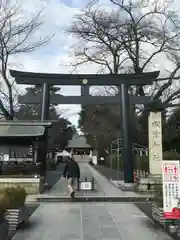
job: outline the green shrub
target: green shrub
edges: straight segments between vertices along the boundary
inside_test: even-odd
[[[140,170],[148,172],[149,170],[149,156],[143,156],[145,155],[141,156],[137,155],[134,157],[134,169],[136,170]]]
[[[138,156],[134,156],[134,167],[135,171],[136,169],[148,171],[149,169],[149,160],[148,156],[140,156],[136,155]],[[111,155],[109,159],[109,167],[111,167],[111,160],[112,162],[112,169],[117,169],[118,167],[118,160],[117,153],[116,155],[115,153]],[[122,170],[123,170],[123,160],[121,155],[119,158],[119,169]],[[111,159],[112,157],[112,161]]]
[[[159,207],[163,207],[163,193],[162,186],[156,186],[154,192],[153,191],[154,198],[154,202],[155,202],[161,206]]]
[[[6,210],[5,207],[1,202],[0,200],[0,216],[3,216]]]
[[[109,158],[109,166],[110,168],[112,164],[112,169],[118,169],[118,167],[121,171],[123,168],[123,163],[122,158],[120,155],[118,160],[118,158],[117,153],[113,153]],[[119,164],[118,162],[119,161]]]
[[[167,151],[163,153],[163,160],[180,160],[180,154],[176,152],[172,151]]]
[[[137,169],[140,170],[148,172],[149,170],[149,156],[142,155],[144,156],[135,155],[134,158],[134,169],[137,170]],[[163,160],[180,160],[180,154],[176,152],[173,151],[163,152]],[[118,167],[118,160],[117,153],[113,153],[109,158],[109,167],[113,166],[112,167],[112,169],[117,169]],[[119,159],[119,167],[121,171],[123,168],[123,163],[122,156],[120,156]],[[111,159],[112,157],[112,161]]]
[[[25,202],[27,195],[27,194],[24,188],[20,186],[16,186],[18,187],[9,187],[5,188],[3,197],[2,198],[0,202],[0,205],[3,206],[4,209],[17,209],[23,206]]]
[[[48,160],[47,163],[47,170],[56,170],[57,166],[56,162],[53,160]]]

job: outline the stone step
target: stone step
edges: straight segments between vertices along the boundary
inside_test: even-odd
[[[150,197],[142,196],[135,197],[131,196],[78,196],[73,199],[73,200],[68,196],[54,196],[50,195],[50,196],[47,195],[41,196],[40,195],[36,198],[38,202],[76,202],[126,202],[130,203],[145,202],[151,202],[154,200]]]

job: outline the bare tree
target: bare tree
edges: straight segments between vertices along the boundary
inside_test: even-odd
[[[150,95],[154,99],[162,98],[165,103],[169,103],[173,100],[178,98],[180,93],[179,86],[179,73],[180,65],[178,60],[179,58],[180,48],[179,44],[180,40],[180,21],[174,11],[163,8],[159,9],[156,4],[149,11],[144,3],[134,3],[134,1],[130,1],[126,5],[123,0],[109,0],[114,5],[114,9],[110,11],[104,9],[93,4],[90,5],[74,18],[72,25],[67,32],[75,37],[79,40],[75,46],[74,45],[76,61],[73,65],[76,68],[85,63],[91,62],[100,66],[100,71],[105,71],[111,73],[141,73],[152,69],[154,61],[160,56],[164,56],[164,59],[169,58],[173,64],[174,69],[166,74],[165,77],[158,79],[162,81],[158,81],[151,89],[146,87],[136,87],[135,93],[138,95]],[[178,86],[174,89],[172,89],[173,83],[175,80]]]
[[[0,75],[1,79],[0,94],[0,111],[3,116],[7,119],[12,120],[14,117],[14,107],[16,91],[15,85],[11,78],[10,78],[8,69],[11,56],[25,53],[34,51],[40,47],[43,46],[49,42],[53,35],[37,38],[35,35],[42,25],[43,24],[42,17],[43,9],[35,13],[28,19],[25,12],[23,12],[21,7],[10,7],[9,5],[1,6],[0,13],[1,11],[0,22]],[[6,88],[6,90],[3,89]]]
[[[119,35],[117,32],[117,16],[114,14],[112,15],[107,12],[101,11],[98,9],[94,10],[92,7],[82,10],[80,14],[76,15],[73,22],[71,27],[67,31],[67,32],[78,38],[78,42],[75,47],[75,56],[77,61],[72,65],[76,68],[83,64],[90,62],[100,65],[100,72],[107,68],[110,73],[117,73],[120,67],[120,63],[119,59],[121,55],[123,50],[124,50],[122,44],[120,44],[118,39]]]

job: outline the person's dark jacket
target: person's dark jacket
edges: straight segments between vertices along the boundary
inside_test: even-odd
[[[79,166],[76,161],[75,161],[71,159],[72,160],[70,160],[65,164],[63,173],[63,177],[65,177],[70,178],[70,177],[79,179],[80,177],[80,171]]]

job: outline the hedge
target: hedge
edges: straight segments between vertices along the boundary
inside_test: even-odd
[[[134,158],[134,169],[136,170],[149,171],[149,156],[140,156],[136,155]],[[108,167],[111,167],[112,164],[112,169],[116,169],[123,170],[123,163],[122,156],[119,157],[119,169],[118,166],[118,161],[117,154],[112,154],[109,158],[107,162]],[[172,151],[168,151],[170,152],[164,152],[163,155],[163,160],[180,160],[180,154],[176,152]]]

